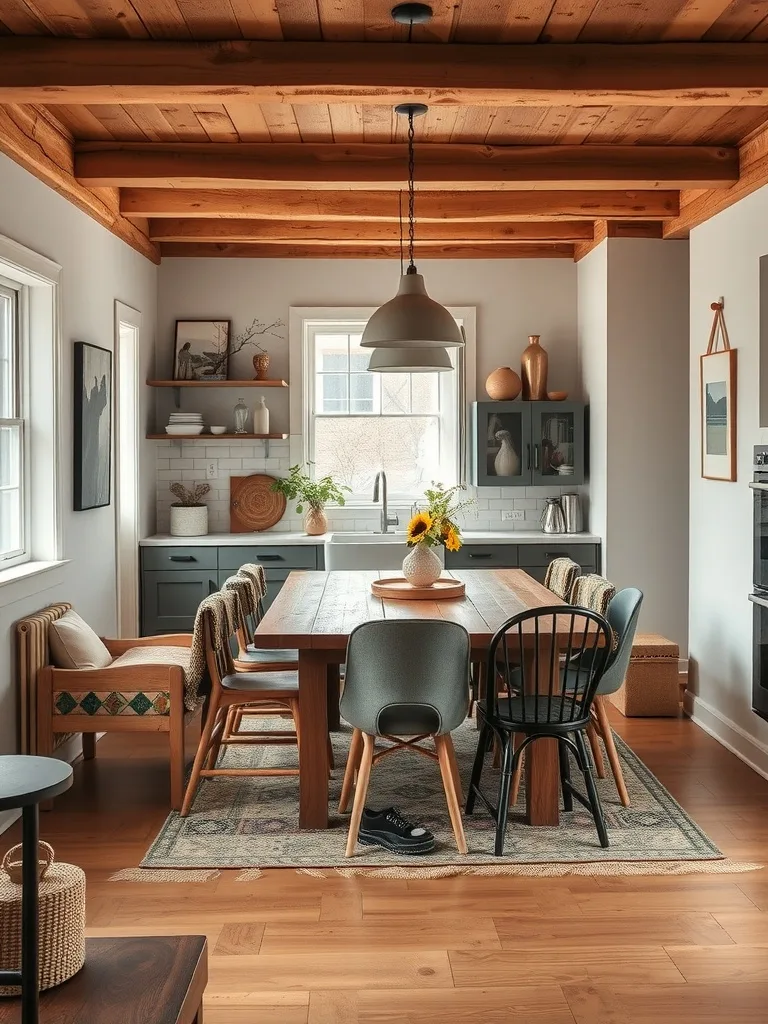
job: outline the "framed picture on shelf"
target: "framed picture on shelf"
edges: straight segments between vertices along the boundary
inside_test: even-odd
[[[231,329],[231,320],[176,320],[173,374],[173,380],[184,380],[219,381],[227,379]]]
[[[110,505],[112,406],[112,353],[107,349],[77,341],[74,345],[74,490],[73,505],[76,512]]]
[[[722,303],[712,303],[712,309],[716,311],[707,352],[700,357],[702,478],[734,482],[737,478],[736,451],[736,438],[737,353],[730,346],[723,316]],[[723,349],[718,351],[719,342],[723,343]]]

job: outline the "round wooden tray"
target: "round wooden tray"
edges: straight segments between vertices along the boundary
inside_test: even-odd
[[[253,474],[246,477],[230,477],[230,529],[231,533],[246,532],[257,532],[265,530],[274,525],[282,518],[286,508],[286,499],[284,495],[270,490],[276,478],[265,474]]]
[[[374,595],[385,599],[402,600],[443,600],[463,597],[465,593],[465,586],[463,582],[448,578],[441,578],[433,585],[429,587],[414,587],[404,577],[400,577],[388,578],[372,582],[371,590]]]

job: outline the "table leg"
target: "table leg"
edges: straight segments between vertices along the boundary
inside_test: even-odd
[[[329,663],[327,667],[327,703],[328,725],[329,730],[334,731],[338,731],[340,727],[340,714],[339,710],[340,696],[340,666],[335,663]]]
[[[22,884],[22,911],[21,1012],[22,1024],[38,1024],[39,1007],[38,954],[38,842],[39,825],[37,804],[23,807],[22,828]]]
[[[526,819],[529,825],[559,825],[559,756],[557,739],[541,738],[529,744],[525,751],[526,785]],[[551,640],[541,636],[538,663],[539,667],[536,685],[540,693],[548,692],[550,679],[551,651]],[[526,668],[526,677],[530,678],[534,667],[533,651],[526,653],[526,658],[530,659]],[[559,661],[556,653],[554,660],[555,671],[559,671]]]
[[[299,824],[301,828],[328,828],[328,755],[327,751],[328,713],[327,685],[328,681],[328,662],[322,652],[300,649],[298,674],[299,684],[299,717],[301,725],[301,742],[299,750],[300,790]]]

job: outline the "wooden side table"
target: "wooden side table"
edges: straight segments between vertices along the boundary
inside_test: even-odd
[[[70,980],[40,995],[40,1024],[203,1024],[202,998],[207,982],[207,942],[205,936],[155,936],[151,937],[87,938],[85,966]],[[0,999],[0,1024],[19,1024],[19,999]]]
[[[21,1024],[38,1024],[39,989],[38,972],[38,846],[39,824],[38,804],[61,794],[72,786],[73,774],[70,764],[54,758],[25,755],[0,755],[0,811],[22,808],[22,949],[21,970],[0,970],[0,985],[21,985]]]

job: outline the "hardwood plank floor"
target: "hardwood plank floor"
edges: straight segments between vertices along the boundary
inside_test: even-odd
[[[237,872],[225,872],[205,883],[108,882],[112,872],[138,864],[167,814],[165,749],[162,739],[112,736],[98,743],[96,760],[76,765],[76,784],[41,821],[42,837],[52,842],[59,858],[82,865],[87,873],[89,935],[204,933],[209,939],[210,979],[206,995],[206,1024],[468,1024],[481,1021],[541,1024],[702,1024],[763,1024],[768,1003],[768,874],[535,878],[466,876],[433,880],[391,880],[361,876],[320,878],[272,869],[256,882],[236,882]],[[613,712],[614,726],[728,856],[768,863],[768,783],[687,720],[626,719]],[[18,840],[17,826],[0,838],[0,852]]]

